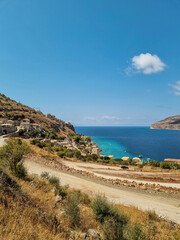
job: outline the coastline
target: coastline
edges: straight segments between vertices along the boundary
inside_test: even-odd
[[[107,156],[112,155],[116,158],[128,157],[132,158],[142,156],[142,161],[147,161],[147,159],[154,160],[161,162],[168,158],[173,159],[180,159],[180,149],[176,146],[180,146],[180,131],[155,131],[158,130],[176,130],[174,129],[155,129],[154,128],[152,132],[150,127],[76,127],[77,132],[91,137],[92,141],[96,144],[101,151],[100,155],[101,154]]]

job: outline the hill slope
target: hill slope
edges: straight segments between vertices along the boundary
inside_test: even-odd
[[[46,129],[50,129],[50,128],[54,129],[57,133],[58,134],[60,133],[66,135],[70,133],[72,134],[75,132],[74,129],[73,125],[69,123],[65,123],[65,122],[61,120],[56,118],[56,117],[49,114],[46,115],[41,112],[22,104],[15,101],[7,97],[3,94],[0,94],[0,118],[6,118],[10,120],[19,121],[19,122],[25,118],[30,119],[31,122],[34,123],[38,124],[42,127]]]
[[[176,116],[171,116],[163,120],[156,122],[151,125],[151,129],[180,129],[180,115],[174,115]]]

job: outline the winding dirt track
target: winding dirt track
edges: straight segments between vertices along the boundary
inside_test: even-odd
[[[32,174],[36,174],[40,175],[44,171],[49,172],[50,175],[54,175],[60,179],[62,185],[68,184],[72,188],[82,190],[82,191],[92,195],[101,194],[105,194],[107,198],[115,203],[134,206],[142,210],[154,210],[158,215],[163,217],[167,219],[180,224],[180,199],[178,199],[153,195],[136,191],[132,191],[128,189],[126,190],[104,184],[97,181],[92,181],[88,178],[61,171],[29,160],[25,160],[25,165],[28,170],[28,172]]]

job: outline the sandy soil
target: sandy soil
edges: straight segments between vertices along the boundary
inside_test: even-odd
[[[180,188],[180,174],[171,173],[167,172],[143,172],[137,171],[132,167],[129,168],[129,170],[124,170],[119,167],[115,166],[110,166],[102,165],[95,163],[74,162],[70,161],[62,160],[63,164],[71,168],[77,169],[80,170],[84,170],[92,173],[96,175],[96,176],[100,176],[109,179],[117,179],[124,180],[135,181],[138,183],[153,183],[168,187],[173,187]]]
[[[129,189],[122,189],[102,183],[98,181],[93,181],[85,177],[81,176],[81,177],[75,174],[68,173],[49,167],[43,165],[29,160],[25,160],[25,165],[28,170],[28,172],[32,174],[36,174],[40,175],[43,171],[47,171],[51,175],[58,177],[63,185],[67,184],[72,188],[81,190],[87,193],[92,195],[101,194],[105,194],[107,198],[115,203],[134,206],[142,210],[153,210],[160,216],[180,224],[180,199],[174,198],[165,197],[136,191],[132,191]],[[104,168],[104,166],[101,167]]]

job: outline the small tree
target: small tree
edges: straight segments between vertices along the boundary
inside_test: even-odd
[[[12,139],[8,140],[7,144],[0,149],[0,158],[4,166],[9,168],[10,171],[15,175],[19,177],[25,177],[26,173],[27,173],[23,165],[23,156],[29,152],[29,146],[25,143],[20,140],[21,139],[11,138]]]

